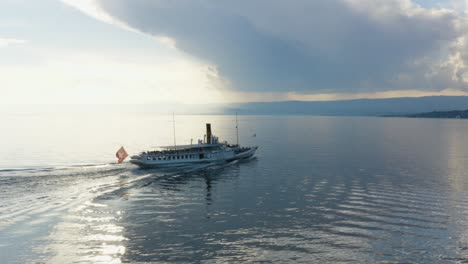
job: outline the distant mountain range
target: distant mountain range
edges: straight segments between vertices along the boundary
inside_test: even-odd
[[[306,115],[351,116],[382,116],[387,115],[400,116],[437,111],[452,111],[462,109],[468,109],[468,96],[430,96],[428,97],[404,98],[372,99],[340,100],[338,101],[291,101],[269,102],[257,102],[228,105],[220,108],[223,114],[233,114],[237,111],[239,114],[262,115],[287,115],[291,114]]]
[[[91,114],[104,113],[137,113],[160,114],[170,114],[175,113],[176,115],[189,114],[235,114],[236,112],[241,115],[314,115],[337,116],[406,116],[415,115],[421,113],[427,113],[421,115],[445,115],[438,112],[458,111],[459,114],[461,109],[468,109],[468,96],[431,96],[429,97],[405,98],[371,99],[341,100],[335,101],[288,101],[266,102],[256,102],[233,104],[187,104],[167,102],[163,103],[141,104],[96,104],[80,105],[76,104],[64,105],[16,105],[10,106],[0,105],[0,113],[87,113]],[[447,113],[447,115],[452,115],[452,113]]]
[[[468,117],[468,110],[456,110],[454,111],[436,111],[424,113],[405,115],[402,117],[406,117],[425,118],[456,118],[467,119]]]

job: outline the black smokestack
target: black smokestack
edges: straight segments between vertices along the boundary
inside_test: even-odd
[[[211,129],[211,125],[210,123],[206,123],[206,132],[207,140],[207,144],[211,144],[212,134]]]

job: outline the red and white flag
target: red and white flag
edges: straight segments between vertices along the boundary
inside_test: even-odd
[[[118,163],[122,163],[128,156],[127,152],[125,150],[122,145],[122,147],[116,152],[116,156],[118,159]]]

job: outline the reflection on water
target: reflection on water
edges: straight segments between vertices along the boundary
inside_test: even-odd
[[[400,190],[386,182],[366,184],[365,188],[359,181],[348,181],[342,178],[335,178],[332,182],[323,180],[315,182],[309,181],[308,185],[298,187],[295,191],[296,197],[280,197],[288,188],[280,188],[274,196],[268,193],[257,201],[238,197],[233,200],[224,198],[231,190],[221,190],[224,194],[217,199],[216,181],[207,194],[210,200],[204,209],[202,199],[189,194],[190,190],[201,189],[199,183],[190,182],[191,187],[181,188],[180,182],[166,181],[133,197],[134,201],[130,206],[128,217],[122,220],[131,225],[127,227],[129,254],[125,255],[127,261],[184,261],[208,259],[219,261],[249,261],[253,260],[274,261],[278,260],[303,262],[318,261],[344,261],[351,260],[371,262],[390,258],[411,261],[431,261],[436,256],[448,256],[455,255],[464,258],[455,248],[446,247],[438,248],[438,241],[449,241],[457,232],[447,223],[449,216],[443,195],[435,197],[424,189]],[[139,195],[156,202],[142,206]],[[134,226],[134,224],[149,221],[144,219],[151,219],[151,225]],[[132,211],[143,208],[144,212],[137,213]],[[142,246],[137,252],[133,251],[137,245]],[[155,216],[147,218],[147,214]],[[151,236],[146,235],[150,230]]]
[[[241,124],[258,134],[255,139],[245,137],[246,144],[260,144],[258,159],[198,170],[174,171],[139,170],[128,164],[123,166],[111,165],[24,170],[0,171],[0,258],[2,263],[46,262],[53,263],[218,262],[275,262],[292,263],[353,262],[363,263],[390,262],[446,263],[468,261],[468,148],[468,123],[462,120],[433,120],[368,118],[290,117],[245,117]],[[227,117],[210,117],[225,133],[230,121]],[[180,126],[191,126],[191,120]]]
[[[70,211],[63,221],[56,226],[51,234],[48,238],[50,243],[47,247],[45,253],[52,256],[46,261],[56,263],[82,262],[87,263],[121,263],[121,258],[125,251],[125,247],[124,243],[126,239],[123,235],[123,228],[117,224],[122,212],[111,209],[107,205],[93,202],[85,202],[84,204]]]

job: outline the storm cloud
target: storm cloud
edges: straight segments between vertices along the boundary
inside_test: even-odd
[[[137,30],[151,35],[173,39],[177,48],[190,55],[214,65],[221,76],[227,80],[236,90],[262,92],[271,91],[308,93],[327,92],[340,93],[414,89],[433,91],[448,89],[468,89],[466,30],[465,13],[456,10],[423,8],[407,0],[384,0],[380,1],[360,0],[270,0],[224,1],[193,0],[189,1],[165,0],[96,0],[101,9],[115,20]]]

